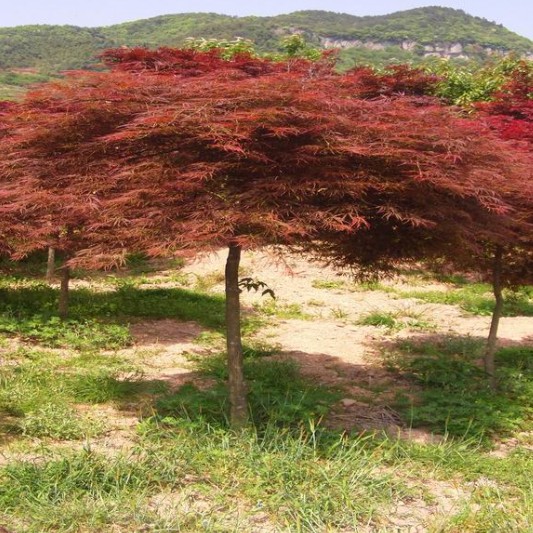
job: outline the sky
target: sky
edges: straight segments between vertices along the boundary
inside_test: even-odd
[[[371,1],[337,0],[265,0],[259,2],[235,0],[53,0],[5,0],[0,13],[0,27],[28,24],[70,24],[80,26],[101,26],[167,14],[191,12],[210,12],[240,16],[255,15],[260,16],[273,15],[307,9],[324,10],[347,13],[360,16],[367,15],[380,15],[402,10],[431,5],[437,5],[461,9],[468,13],[502,24],[509,29],[529,38],[533,39],[533,0],[428,0],[424,1],[410,0],[375,0]]]

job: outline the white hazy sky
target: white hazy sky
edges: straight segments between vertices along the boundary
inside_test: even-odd
[[[71,24],[81,26],[96,26],[107,25],[166,14],[190,12],[212,12],[237,16],[256,15],[261,16],[278,14],[307,9],[316,9],[347,13],[360,16],[385,14],[397,11],[430,5],[438,5],[460,9],[470,14],[482,17],[502,24],[513,31],[533,39],[533,0],[443,0],[439,1],[393,0],[356,1],[350,0],[268,0],[261,2],[234,0],[196,0],[192,1],[170,0],[4,0],[0,15],[0,26],[12,26],[26,24]]]

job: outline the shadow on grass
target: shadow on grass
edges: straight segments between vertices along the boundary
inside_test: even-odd
[[[156,395],[164,393],[168,391],[168,387],[163,380],[155,379],[146,379],[136,376],[121,378],[103,373],[98,373],[94,374],[81,374],[67,378],[66,386],[73,396],[74,400],[78,402],[93,404],[99,404],[113,402],[119,409],[129,407],[142,396],[149,395]]]
[[[103,421],[86,414],[83,405],[112,404],[117,410],[137,413],[143,398],[151,402],[153,397],[166,393],[169,387],[163,380],[145,379],[137,374],[123,375],[111,370],[97,369],[74,371],[70,368],[66,369],[48,369],[44,360],[39,364],[34,362],[3,370],[0,382],[0,440],[9,438],[9,435],[23,434],[31,437],[49,437],[66,440],[76,440],[99,434],[106,429]]]
[[[205,327],[221,332],[224,328],[225,299],[221,296],[203,294],[180,288],[161,288],[141,289],[129,286],[121,287],[116,290],[99,292],[81,288],[71,290],[69,320],[61,321],[57,316],[58,290],[42,283],[34,283],[0,287],[0,331],[18,335],[24,338],[37,341],[47,346],[58,347],[64,346],[79,349],[117,349],[130,345],[132,340],[126,324],[133,318],[150,318],[155,319],[168,318],[186,321],[193,321]]]
[[[247,381],[250,418],[258,430],[264,429],[267,425],[278,425],[282,427],[298,427],[310,421],[317,421],[326,415],[334,404],[341,396],[340,391],[314,383],[301,377],[296,362],[289,360],[273,360],[269,357],[262,357],[264,353],[247,348],[244,365],[245,377]],[[160,398],[156,404],[156,415],[159,421],[167,422],[177,419],[207,422],[213,426],[229,427],[228,416],[229,408],[227,384],[227,367],[224,353],[215,356],[199,357],[196,361],[198,375],[209,379],[213,385],[208,388],[201,388],[194,384],[187,383],[174,392]]]
[[[402,340],[380,346],[387,355],[386,366],[368,364],[351,364],[335,356],[319,353],[287,352],[273,356],[256,357],[252,352],[245,362],[245,371],[249,386],[249,401],[252,420],[258,429],[273,421],[284,427],[297,427],[307,420],[323,420],[327,427],[348,430],[386,430],[401,427],[413,427],[453,437],[488,441],[492,436],[510,434],[517,431],[532,429],[533,403],[533,347],[517,344],[500,349],[497,355],[500,385],[497,391],[490,390],[487,377],[479,366],[479,358],[485,339],[455,336],[432,335]],[[196,362],[198,375],[211,379],[209,388],[188,383],[170,394],[162,396],[156,404],[157,420],[170,421],[178,419],[201,420],[217,426],[227,426],[228,400],[225,382],[227,375],[224,356],[199,357]]]
[[[516,431],[533,429],[533,346],[522,343],[510,343],[497,352],[496,361],[499,384],[497,390],[491,390],[488,377],[482,369],[481,360],[485,339],[466,336],[432,335],[404,339],[384,347],[388,355],[387,364],[389,369],[411,385],[407,392],[398,392],[395,405],[412,426],[429,428],[434,431],[456,437],[472,436],[478,438],[488,438],[493,435],[505,435]]]
[[[203,294],[180,288],[158,288],[142,289],[127,286],[111,291],[93,291],[83,288],[71,289],[70,294],[70,317],[75,320],[94,318],[118,318],[131,317],[174,318],[182,320],[193,320],[209,328],[220,329],[224,326],[224,298],[220,296]],[[35,283],[28,286],[21,285],[10,288],[0,288],[0,312],[23,318],[39,315],[51,317],[57,315],[58,290],[42,283]]]

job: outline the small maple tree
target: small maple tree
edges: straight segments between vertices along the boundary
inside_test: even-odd
[[[490,276],[496,303],[493,314],[485,356],[485,369],[491,375],[494,386],[496,340],[499,321],[504,308],[503,288],[526,284],[533,284],[533,234],[527,229],[533,222],[533,211],[530,206],[532,194],[526,183],[521,200],[517,198],[514,204],[517,211],[514,218],[526,223],[525,227],[518,231],[518,238],[496,245],[493,249],[485,270]],[[533,62],[523,60],[515,63],[505,77],[505,83],[491,95],[490,101],[474,104],[477,120],[483,120],[496,132],[499,137],[509,142],[518,150],[530,156],[533,152]]]
[[[102,266],[118,260],[125,250],[141,250],[152,256],[227,247],[226,282],[227,338],[231,421],[240,426],[247,418],[246,389],[242,368],[238,269],[242,249],[272,244],[288,244],[340,263],[383,271],[399,261],[444,256],[456,263],[474,266],[487,242],[498,246],[515,238],[531,221],[513,215],[531,207],[531,183],[527,157],[496,137],[482,123],[460,119],[436,101],[419,95],[420,83],[403,70],[371,83],[369,72],[334,73],[329,58],[314,63],[301,59],[278,63],[241,54],[226,62],[215,50],[120,50],[103,54],[112,69],[111,73],[76,73],[64,82],[48,85],[28,96],[0,167],[0,178],[11,192],[11,203],[4,197],[2,209],[12,214],[24,208],[32,204],[32,216],[21,250],[65,236],[74,257],[69,261]]]
[[[523,61],[518,63],[508,76],[505,84],[493,94],[490,101],[477,103],[475,107],[486,120],[492,128],[496,130],[503,139],[515,141],[517,147],[521,147],[525,150],[531,150],[533,143],[533,62]]]
[[[515,150],[522,151],[531,162],[533,139],[533,62],[514,58],[505,58],[497,62],[473,71],[466,68],[458,68],[448,63],[440,63],[436,71],[439,75],[435,83],[431,82],[425,86],[419,85],[424,94],[436,94],[467,109],[470,120],[484,123]],[[482,244],[474,262],[477,272],[492,284],[495,302],[485,354],[485,368],[495,386],[495,357],[498,326],[504,307],[503,288],[508,287],[515,288],[520,285],[533,284],[533,236],[531,232],[532,214],[528,170],[521,191],[506,191],[509,204],[513,206],[513,220],[519,225],[514,228],[513,237],[495,242],[480,240]]]

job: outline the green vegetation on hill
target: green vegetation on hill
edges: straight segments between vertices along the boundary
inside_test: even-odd
[[[483,47],[523,53],[533,52],[533,42],[494,23],[450,8],[427,7],[380,16],[362,17],[323,11],[302,11],[274,17],[235,17],[210,13],[201,13],[168,15],[100,28],[82,28],[71,26],[52,26],[36,25],[11,28],[0,28],[0,70],[31,68],[47,73],[92,66],[96,63],[95,57],[103,48],[121,46],[180,46],[190,37],[199,38],[233,39],[241,37],[253,40],[260,52],[277,51],[281,35],[302,31],[311,43],[319,44],[320,38],[364,40],[383,43],[392,48],[378,53],[386,61],[391,54],[403,60],[421,53],[423,44],[452,43],[459,42],[468,48],[467,53],[474,55],[481,53]],[[412,52],[406,52],[394,46],[406,40],[417,42],[420,46]]]
[[[42,72],[56,72],[67,69],[86,68],[94,62],[94,56],[104,49],[115,45],[116,43],[106,40],[105,36],[97,29],[68,26],[29,25],[10,28],[0,28],[0,69],[29,68],[37,69]]]
[[[440,7],[424,7],[393,13],[388,15],[359,17],[319,11],[303,11],[275,17],[278,22],[289,24],[299,28],[305,28],[322,35],[339,38],[397,42],[411,40],[423,44],[459,42],[463,44],[475,44],[508,50],[529,51],[532,47],[531,41],[514,33],[499,25],[482,18],[469,15],[462,10]]]

